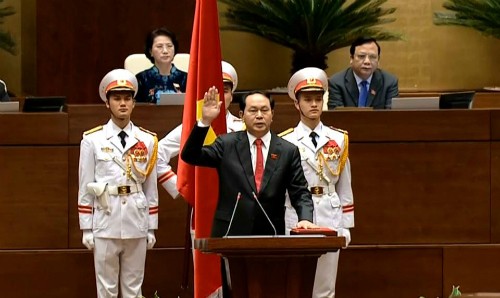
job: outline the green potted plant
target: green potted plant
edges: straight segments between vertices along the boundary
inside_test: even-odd
[[[221,30],[228,30],[252,33],[293,50],[291,74],[302,68],[310,66],[327,69],[327,54],[335,50],[349,45],[360,36],[371,36],[379,40],[396,40],[401,39],[400,34],[389,32],[379,26],[392,22],[396,19],[387,17],[395,12],[397,8],[386,8],[381,6],[388,0],[355,0],[351,1],[343,0],[218,0],[227,5],[227,10],[221,13],[222,18],[226,20],[227,24],[221,26]]]
[[[459,286],[453,286],[451,294],[448,297],[448,298],[452,298],[461,296],[461,293],[459,289]],[[422,296],[421,296],[418,298],[426,298]]]
[[[443,3],[443,7],[449,11],[443,12],[434,12],[434,23],[437,25],[454,25],[472,28],[481,32],[486,35],[500,38],[500,0],[449,0]]]
[[[156,291],[155,292],[153,298],[160,298],[158,295]],[[142,297],[138,297],[141,298],[147,298],[143,296],[140,296]]]
[[[16,45],[14,40],[10,33],[2,28],[2,26],[4,23],[4,19],[9,16],[15,14],[15,10],[10,6],[2,7],[1,5],[4,0],[0,0],[0,49],[1,49],[13,55],[17,54],[16,53]]]

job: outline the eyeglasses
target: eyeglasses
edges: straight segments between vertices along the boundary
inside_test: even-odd
[[[357,60],[361,61],[365,61],[366,58],[368,57],[368,58],[371,62],[375,62],[379,60],[377,59],[380,58],[376,55],[359,54],[355,54],[354,56]]]

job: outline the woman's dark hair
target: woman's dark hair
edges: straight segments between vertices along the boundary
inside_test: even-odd
[[[260,94],[264,96],[269,99],[271,108],[271,110],[274,110],[275,102],[274,100],[268,93],[255,90],[257,91],[250,91],[244,95],[242,99],[239,102],[240,111],[244,111],[246,106],[246,100],[248,96],[255,94]]]
[[[170,38],[171,39],[174,46],[174,56],[177,52],[178,48],[178,42],[175,34],[169,30],[164,27],[163,27],[152,30],[147,36],[146,35],[144,53],[151,62],[154,63],[154,59],[152,55],[151,56],[151,51],[153,44],[155,38],[159,36],[166,36]]]

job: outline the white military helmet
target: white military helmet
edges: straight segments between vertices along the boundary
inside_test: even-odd
[[[318,68],[314,67],[308,67],[300,70],[294,73],[290,79],[288,83],[288,96],[294,100],[297,100],[296,96],[299,91],[319,91],[326,92],[328,85],[328,81],[326,73],[322,70]]]
[[[138,89],[138,83],[136,78],[133,73],[127,70],[123,69],[114,69],[106,74],[101,81],[99,88],[99,94],[102,100],[105,102],[107,101],[107,93],[111,91],[134,91],[134,97],[136,96]]]
[[[237,73],[234,67],[229,63],[225,61],[222,61],[222,69],[223,83],[228,83],[226,82],[232,83],[232,89],[233,93],[236,90],[238,82],[238,78]]]

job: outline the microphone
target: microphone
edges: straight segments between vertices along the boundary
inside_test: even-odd
[[[230,220],[228,228],[226,233],[223,237],[223,238],[227,237],[231,227],[238,204],[241,198],[241,192],[238,192],[236,199],[236,202],[234,207],[233,210]]]
[[[272,222],[268,216],[267,212],[265,210],[258,199],[255,193],[253,191],[252,193],[255,200],[258,204],[260,208],[263,212],[265,216],[270,224],[274,231],[274,236],[277,236],[277,232],[275,228],[275,227]]]

